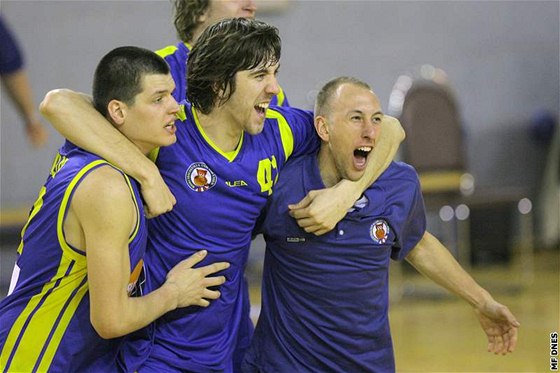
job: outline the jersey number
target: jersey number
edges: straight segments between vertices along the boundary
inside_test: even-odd
[[[276,183],[278,175],[277,170],[277,162],[274,154],[270,159],[266,158],[259,161],[259,164],[257,174],[257,178],[258,182],[261,187],[261,192],[267,192],[269,196],[272,192],[272,186]],[[273,170],[276,170],[275,175],[273,178]]]

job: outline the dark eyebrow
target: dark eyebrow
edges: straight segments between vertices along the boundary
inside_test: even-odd
[[[166,94],[170,92],[169,90],[165,89],[163,90],[159,90],[152,93],[152,96],[158,96],[156,95]]]
[[[263,73],[267,73],[270,67],[271,66],[265,67],[267,66],[260,66],[260,67],[251,71],[250,75],[252,76],[257,75]],[[274,72],[274,73],[278,72],[279,68],[280,68],[280,64],[279,63],[277,67]]]

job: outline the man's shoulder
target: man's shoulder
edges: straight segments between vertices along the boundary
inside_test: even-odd
[[[276,119],[283,118],[288,121],[293,120],[299,120],[303,119],[307,120],[309,118],[313,118],[313,112],[311,111],[288,106],[270,106],[267,111],[266,116],[267,119]]]
[[[155,51],[155,53],[162,57],[163,58],[167,59],[167,57],[180,55],[183,56],[187,56],[190,50],[183,42],[179,42],[179,43],[168,45]]]
[[[414,190],[420,187],[418,175],[414,167],[406,163],[397,161],[392,161],[388,167],[370,187],[369,189],[376,190],[380,188],[387,191],[408,190]]]
[[[73,206],[80,205],[87,207],[94,206],[99,209],[110,211],[116,209],[134,205],[131,195],[131,186],[123,172],[113,167],[107,163],[95,168],[83,176],[76,188],[75,197],[71,199]]]
[[[389,165],[386,171],[381,175],[379,179],[381,180],[404,179],[412,181],[418,179],[418,175],[414,167],[404,162],[396,161],[392,161]]]

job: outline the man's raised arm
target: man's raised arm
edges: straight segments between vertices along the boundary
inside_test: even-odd
[[[141,184],[143,196],[147,206],[147,216],[152,217],[170,211],[175,203],[175,199],[161,177],[155,164],[146,157],[141,151],[116,129],[93,107],[91,97],[66,89],[57,89],[47,93],[40,105],[40,112],[53,126],[60,133],[74,144],[103,158],[120,168],[126,173],[135,178]]]

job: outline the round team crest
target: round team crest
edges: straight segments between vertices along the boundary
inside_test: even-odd
[[[380,244],[382,244],[386,242],[390,232],[389,227],[385,221],[383,220],[376,220],[370,227],[370,235],[374,242]]]
[[[205,163],[201,162],[197,162],[190,165],[187,170],[185,175],[185,179],[189,187],[193,190],[197,192],[203,192],[213,187],[216,183],[217,178],[215,174]]]

